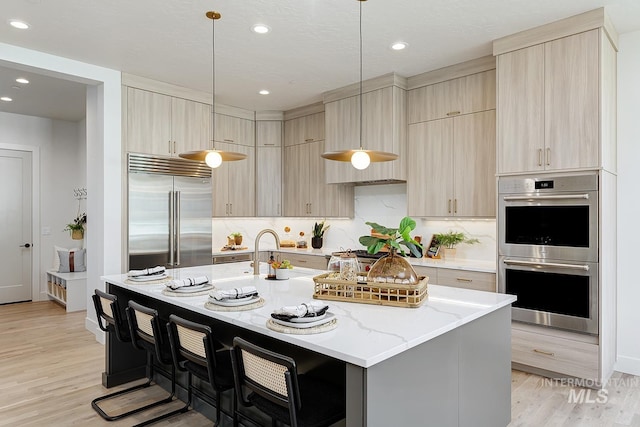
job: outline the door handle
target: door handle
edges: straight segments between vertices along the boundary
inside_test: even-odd
[[[530,266],[542,268],[547,267],[560,268],[589,271],[589,265],[568,264],[562,263],[546,263],[537,262],[522,260],[516,260],[506,259],[502,262],[507,265],[511,265]]]
[[[230,202],[229,207],[229,213],[230,215],[234,214],[232,212],[232,205]]]
[[[174,265],[175,240],[175,229],[174,231],[175,223],[175,203],[173,190],[168,193],[169,197],[169,265],[172,266]]]
[[[551,195],[541,195],[519,196],[503,196],[503,200],[506,202],[513,201],[531,201],[531,202],[539,200],[589,200],[589,193],[584,193],[582,194],[573,194]]]
[[[20,245],[20,247],[29,248],[31,247],[31,244],[30,243],[26,243],[22,245]]]
[[[448,199],[448,213],[451,213],[451,199]]]
[[[550,166],[551,157],[551,153],[550,148],[547,148],[546,151],[546,165],[549,166]]]
[[[454,199],[454,213],[457,214],[457,199]]]
[[[175,225],[176,245],[175,243],[176,249],[176,265],[179,266],[180,264],[180,222],[181,200],[181,192],[176,190],[175,195]]]

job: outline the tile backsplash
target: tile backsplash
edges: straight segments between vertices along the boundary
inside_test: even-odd
[[[359,236],[369,235],[370,229],[365,222],[375,222],[388,227],[396,227],[407,212],[407,203],[406,184],[384,184],[386,185],[355,186],[355,211],[354,218],[342,219],[330,218],[325,221],[330,227],[324,235],[324,248],[337,250],[342,248],[363,249],[358,240]],[[462,244],[458,246],[457,257],[462,259],[489,261],[496,261],[496,219],[448,220],[433,220],[415,217],[417,225],[412,236],[420,235],[427,244],[433,234],[450,231],[462,231],[471,238],[476,238],[481,242],[473,245]],[[320,221],[324,218],[293,218],[271,217],[269,218],[237,218],[231,219],[213,218],[213,249],[220,248],[226,244],[226,237],[234,232],[240,232],[244,235],[243,245],[252,248],[257,234],[264,228],[272,228],[279,234],[281,239],[285,237],[284,227],[289,226],[291,230],[289,238],[296,239],[302,230],[310,240],[312,227],[316,221]],[[273,238],[267,235],[262,238],[261,249],[275,247]]]

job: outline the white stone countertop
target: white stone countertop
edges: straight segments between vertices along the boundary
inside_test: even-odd
[[[182,278],[208,275],[217,289],[230,289],[243,286],[255,286],[266,302],[263,307],[248,311],[232,312],[210,311],[203,306],[208,296],[178,297],[169,297],[160,293],[165,286],[161,284],[140,284],[132,285],[124,283],[127,275],[115,275],[101,277],[105,281],[121,287],[207,316],[365,368],[369,367],[508,305],[515,301],[515,296],[433,285],[429,285],[427,299],[419,308],[403,308],[356,303],[328,301],[329,312],[334,314],[338,321],[338,327],[332,331],[310,335],[293,335],[276,332],[265,327],[272,311],[283,306],[298,305],[313,299],[313,276],[323,272],[304,268],[293,268],[291,279],[280,281],[265,280],[266,264],[261,265],[263,274],[254,277],[249,262],[241,262],[168,270],[168,274],[175,278]]]
[[[457,258],[453,260],[422,258],[410,258],[408,260],[412,265],[417,266],[442,268],[463,270],[492,273],[496,273],[496,261],[473,260],[461,258]],[[342,249],[330,249],[324,248],[320,249],[306,248],[308,249],[286,248],[281,248],[279,251],[283,253],[294,253],[306,255],[325,256],[329,256],[334,252],[340,251]],[[254,253],[253,248],[239,250],[229,250],[225,251],[219,250],[214,250],[212,256],[222,256],[227,255],[231,256],[235,254],[246,253]],[[272,247],[261,248],[261,251],[277,251]]]

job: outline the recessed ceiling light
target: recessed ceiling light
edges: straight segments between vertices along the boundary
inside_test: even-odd
[[[11,102],[12,100],[12,98],[5,96],[1,97],[0,96],[0,100],[6,102]]]
[[[263,95],[267,95],[271,93],[267,90],[263,89],[264,90],[260,90],[259,93],[259,94]]]
[[[401,42],[396,42],[391,45],[391,49],[396,50],[401,50],[405,49],[408,45],[408,43],[400,41]]]
[[[17,78],[15,81],[18,83],[24,84],[28,84],[29,82],[29,80],[25,78],[19,77],[21,78]]]
[[[265,34],[271,31],[270,27],[266,26],[268,25],[261,24],[257,24],[252,27],[252,31],[259,34]]]
[[[28,29],[30,25],[25,22],[18,20],[13,19],[9,21],[9,24],[15,28],[20,29]]]

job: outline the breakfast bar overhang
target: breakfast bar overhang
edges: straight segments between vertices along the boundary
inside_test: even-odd
[[[343,365],[346,373],[347,426],[431,425],[436,426],[507,426],[511,417],[511,304],[516,298],[508,295],[429,285],[427,299],[418,309],[329,301],[329,311],[337,318],[337,328],[329,332],[307,335],[284,334],[267,328],[266,323],[274,309],[310,301],[313,294],[313,276],[322,273],[316,270],[295,268],[289,280],[279,281],[266,280],[265,275],[253,276],[249,262],[193,267],[167,271],[173,278],[183,278],[207,275],[218,290],[255,285],[266,304],[262,307],[246,311],[212,311],[204,307],[208,296],[170,297],[163,294],[164,284],[125,284],[126,275],[103,276],[108,292],[116,294],[124,304],[131,299],[157,309],[163,320],[173,313],[198,322],[210,324],[217,335],[229,345],[233,336],[243,336],[260,340],[275,351],[294,351],[296,360],[306,356],[330,359]],[[108,387],[130,380],[144,363],[143,358],[136,358],[133,348],[107,336],[106,364],[102,382]]]

